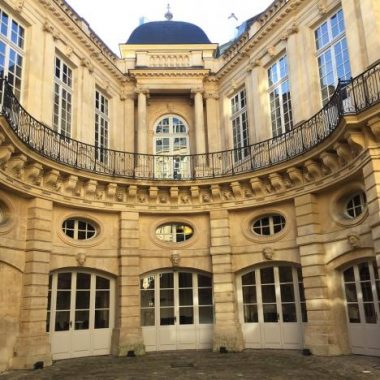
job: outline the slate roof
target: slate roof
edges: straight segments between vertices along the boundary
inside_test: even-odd
[[[143,24],[136,28],[132,33],[126,43],[129,44],[209,44],[211,43],[204,31],[199,27],[190,23],[179,21],[155,21]]]

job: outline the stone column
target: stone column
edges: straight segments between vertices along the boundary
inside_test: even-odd
[[[245,84],[247,111],[248,124],[249,144],[253,144],[256,140],[256,126],[254,122],[254,112],[253,108],[254,96],[254,90],[252,74],[252,68],[250,64],[246,72]]]
[[[255,142],[259,142],[272,137],[271,123],[269,115],[270,115],[270,111],[268,97],[268,81],[267,72],[262,65],[261,60],[257,60],[250,62],[251,78],[252,86],[256,94],[253,98],[253,125],[256,126],[255,131]]]
[[[21,305],[20,322],[20,331],[15,345],[14,354],[11,364],[11,368],[17,369],[28,368],[33,368],[34,363],[41,361],[46,366],[52,363],[50,348],[49,337],[46,331],[47,306],[48,294],[49,268],[50,256],[52,248],[52,212],[53,206],[52,202],[40,199],[33,199],[28,210],[26,246],[25,255],[25,269],[23,277],[23,296]]]
[[[196,151],[197,154],[202,154],[206,153],[206,140],[204,124],[203,96],[202,95],[203,90],[199,89],[195,89],[191,91],[194,93],[194,111],[195,129]]]
[[[345,18],[346,32],[350,57],[352,76],[358,75],[368,67],[380,59],[380,41],[378,37],[380,34],[380,4],[378,0],[363,0],[359,1],[353,0],[343,0],[342,5]]]
[[[232,255],[231,248],[229,218],[228,211],[211,211],[210,216],[211,244],[210,251],[212,257],[214,302],[215,308],[215,320],[213,342],[213,351],[219,351],[220,347],[224,347],[229,351],[235,352],[243,350],[244,344],[241,326],[238,317],[238,311],[236,301],[235,278],[232,267]]]
[[[124,356],[128,354],[128,351],[133,351],[137,355],[145,352],[140,321],[140,285],[139,287],[140,278],[139,229],[139,214],[134,212],[122,212],[120,216],[120,275],[118,281],[118,297],[119,313],[116,326],[114,333],[113,346],[112,351],[114,355]]]
[[[123,95],[122,100],[124,100],[125,125],[124,144],[124,151],[133,153],[135,150],[135,124],[134,126],[135,119],[134,112],[135,112],[134,108],[135,104],[135,97],[134,93],[127,93]],[[139,136],[139,134],[136,135]]]
[[[335,355],[349,352],[344,351],[344,347],[348,348],[345,341],[348,332],[344,332],[346,324],[344,316],[340,311],[338,314],[331,303],[332,296],[329,291],[329,280],[332,291],[336,285],[336,279],[333,274],[329,277],[325,263],[325,253],[321,231],[318,206],[317,200],[313,194],[308,194],[295,198],[295,204],[297,231],[297,243],[299,247],[305,291],[306,302],[308,317],[308,322],[305,326],[304,336],[305,348],[309,348],[314,355]],[[342,320],[336,321],[336,315],[343,315]],[[338,309],[339,305],[334,306]]]
[[[219,97],[216,92],[209,92],[205,94],[206,102],[206,108],[207,128],[208,148],[209,152],[216,152],[222,150],[221,145],[220,123],[219,118],[219,110],[218,103]]]
[[[320,96],[319,73],[317,61],[314,54],[309,52],[315,52],[315,46],[314,35],[310,33],[309,27],[298,27],[295,23],[287,30],[287,54],[289,74],[289,82],[291,93],[293,124],[296,125],[310,117],[321,108]]]
[[[147,154],[147,134],[148,136],[147,129],[147,100],[148,90],[140,88],[136,90],[138,97],[138,106],[137,137],[138,141],[137,148],[138,148],[137,153],[143,154]]]
[[[371,231],[378,268],[380,273],[380,160],[374,148],[368,148],[372,159],[364,166],[363,171],[365,189],[367,200],[367,204],[369,216],[369,224],[371,228]]]

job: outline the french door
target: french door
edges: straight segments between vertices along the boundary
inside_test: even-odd
[[[279,265],[255,269],[239,277],[239,292],[238,296],[240,315],[245,343],[247,348],[277,348],[294,349],[301,348],[303,343],[303,327],[302,322],[306,322],[307,318],[301,272],[291,265]]]
[[[356,354],[363,354],[380,356],[380,283],[379,274],[375,263],[369,262],[364,262],[346,269],[343,273],[344,289],[345,293],[348,327],[352,352]]]
[[[51,274],[49,278],[49,288],[47,322],[47,330],[50,334],[51,348],[53,359],[61,359],[85,356],[110,354],[111,345],[111,336],[114,323],[114,282],[110,279],[93,273],[68,271]]]
[[[141,321],[146,351],[210,348],[212,343],[213,310],[212,279],[209,275],[197,273],[182,272],[166,272],[149,275],[141,279],[140,288],[141,310]]]

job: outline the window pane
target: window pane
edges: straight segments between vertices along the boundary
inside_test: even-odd
[[[58,276],[58,281],[57,288],[60,289],[71,289],[71,273],[59,273]]]
[[[99,276],[97,276],[96,279],[96,289],[109,289],[110,287],[110,280],[107,279]]]
[[[262,298],[263,302],[268,303],[272,302],[276,302],[275,287],[274,285],[262,285]]]
[[[274,283],[274,272],[272,267],[267,267],[269,268],[264,268],[260,269],[261,279],[261,283],[263,284],[267,284]]]
[[[243,302],[246,303],[255,303],[257,302],[256,291],[256,286],[246,286],[242,288],[243,292]]]
[[[280,282],[293,282],[292,267],[286,266],[280,266],[279,268],[279,272]]]
[[[181,325],[189,324],[193,324],[194,323],[193,319],[193,308],[191,307],[180,307],[179,310],[180,315],[179,316],[179,321]]]
[[[166,288],[173,288],[173,273],[163,273],[161,274],[160,275],[160,287],[161,289]]]
[[[141,291],[141,307],[154,307],[154,290],[147,290],[145,291]]]
[[[110,292],[108,291],[96,291],[95,308],[109,308],[110,306]]]
[[[89,311],[87,310],[83,311],[76,311],[75,314],[75,327],[74,325],[75,330],[85,330],[89,328]]]
[[[198,299],[199,305],[212,305],[213,301],[212,296],[212,289],[210,288],[207,288],[203,289],[199,289],[198,292]]]
[[[212,278],[210,276],[202,275],[198,274],[198,287],[211,287],[212,285]]]
[[[154,308],[150,309],[142,309],[141,312],[141,325],[144,326],[154,326],[155,324],[155,312]]]
[[[357,302],[357,298],[356,287],[354,283],[352,284],[346,284],[345,286],[345,290],[347,302]]]
[[[95,313],[95,329],[108,328],[109,328],[109,311],[107,310],[96,310]]]
[[[76,294],[76,309],[88,309],[90,304],[90,291],[77,291]]]
[[[364,305],[364,309],[366,321],[366,323],[375,324],[377,323],[375,308],[373,303],[365,303]]]
[[[244,321],[247,323],[253,323],[258,322],[258,314],[257,305],[244,305]]]
[[[348,314],[350,323],[360,323],[360,317],[359,308],[358,304],[348,304],[347,306],[348,310]]]
[[[68,331],[70,327],[70,323],[69,325],[70,319],[70,311],[57,311],[56,314],[55,327],[55,331]]]
[[[276,304],[265,304],[263,306],[264,322],[276,322],[278,321],[277,308]]]
[[[161,308],[160,311],[160,325],[173,325],[175,324],[174,309],[175,308]]]
[[[203,307],[199,307],[199,323],[204,324],[212,324],[213,322],[213,307],[211,306],[201,306]]]
[[[282,304],[282,310],[283,322],[297,322],[296,309],[294,302],[289,304]]]
[[[179,289],[179,305],[182,306],[189,305],[193,305],[193,293],[192,289]]]
[[[173,306],[174,304],[174,291],[172,290],[160,290],[160,305],[163,306]]]
[[[179,287],[182,288],[191,288],[192,286],[192,273],[186,273],[180,272],[179,275]]]
[[[82,273],[78,273],[77,276],[77,289],[90,289],[91,275],[89,274]]]

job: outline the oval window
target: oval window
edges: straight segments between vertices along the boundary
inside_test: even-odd
[[[193,228],[188,225],[180,223],[171,223],[169,224],[164,224],[160,226],[156,229],[156,237],[160,240],[166,242],[176,242],[176,243],[185,241],[190,239],[193,235]]]
[[[273,235],[280,232],[285,226],[285,218],[281,215],[276,214],[274,215],[270,215],[259,218],[253,221],[252,226],[252,230],[255,234],[263,236],[268,236]]]
[[[71,218],[64,221],[62,225],[62,229],[66,236],[76,240],[88,240],[94,238],[97,232],[97,230],[94,224],[88,221],[80,219]]]
[[[366,198],[366,196],[364,192],[360,192],[355,194],[350,197],[346,203],[345,212],[347,217],[351,219],[354,219],[361,215],[365,211],[367,203]]]

